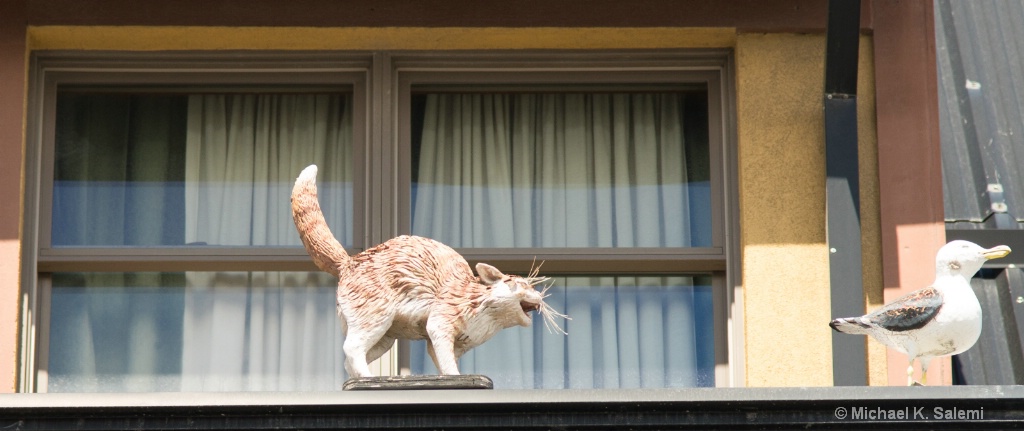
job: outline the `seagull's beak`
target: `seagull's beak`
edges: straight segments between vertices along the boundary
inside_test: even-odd
[[[1009,247],[1004,245],[1000,245],[986,250],[981,253],[985,258],[990,260],[1004,257],[1008,255],[1011,251]]]

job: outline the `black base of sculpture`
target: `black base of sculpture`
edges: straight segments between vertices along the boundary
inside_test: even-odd
[[[485,375],[418,375],[416,376],[392,376],[353,378],[346,381],[343,386],[343,390],[429,390],[454,389],[493,389],[493,381]]]

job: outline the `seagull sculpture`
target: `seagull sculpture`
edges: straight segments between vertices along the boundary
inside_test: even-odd
[[[834,319],[830,323],[831,328],[842,333],[870,335],[883,344],[908,355],[909,363],[907,371],[908,385],[914,385],[912,376],[914,360],[920,358],[922,373],[922,384],[926,383],[929,362],[935,357],[959,354],[971,348],[980,336],[982,324],[982,310],[978,300],[971,287],[970,280],[987,260],[1004,257],[1011,252],[1009,246],[1002,245],[987,249],[968,241],[956,240],[941,247],[936,255],[935,282],[930,286],[910,293],[864,316]]]

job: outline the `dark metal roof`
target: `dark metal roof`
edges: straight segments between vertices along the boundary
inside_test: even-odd
[[[1022,229],[1024,220],[1024,2],[1017,0],[1003,0],[979,2],[941,0],[936,2],[936,34],[944,188],[945,216],[948,229]]]
[[[960,384],[1024,384],[1024,272],[1014,265],[1023,263],[1024,225],[1024,0],[996,0],[981,2],[937,0],[935,6],[937,64],[944,189],[944,198],[947,239],[969,239],[984,245],[1013,244],[1014,256],[999,264],[1010,266],[1002,269],[986,269],[971,282],[985,312],[981,337],[975,346],[954,358],[954,381]]]
[[[1021,352],[1024,341],[1024,333],[1018,329],[1024,327],[1024,284],[1024,271],[1018,268],[1010,268],[1003,270],[988,270],[993,277],[977,277],[972,280],[972,286],[983,307],[983,323],[982,336],[974,347],[954,358],[955,380],[962,384],[1024,384],[1024,357]]]

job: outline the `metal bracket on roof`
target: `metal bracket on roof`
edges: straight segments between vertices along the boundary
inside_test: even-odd
[[[991,204],[991,210],[995,213],[1003,214],[1008,212],[1008,207],[1004,198],[1002,185],[997,183],[992,183],[987,185],[987,191]]]
[[[840,93],[829,93],[825,95],[827,100],[838,99],[854,99],[858,96],[856,94]]]
[[[1009,209],[1005,200],[1004,189],[1000,183],[987,183],[986,193],[988,197],[990,205],[990,210],[985,218],[984,223],[987,228],[1004,229],[1020,229],[1017,220],[1009,213]]]

